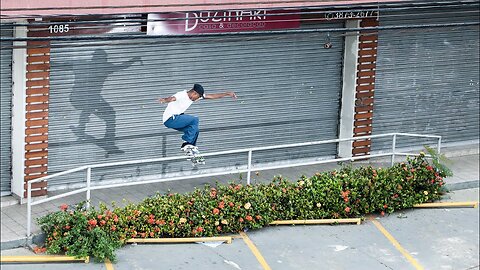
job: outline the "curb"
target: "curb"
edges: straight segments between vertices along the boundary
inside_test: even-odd
[[[462,190],[466,189],[479,188],[480,180],[475,180],[471,181],[461,182],[457,183],[447,184],[444,186],[446,187],[448,191],[453,191]]]

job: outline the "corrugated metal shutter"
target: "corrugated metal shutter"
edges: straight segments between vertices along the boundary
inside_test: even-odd
[[[202,83],[207,93],[222,92],[227,90],[236,91],[239,99],[204,100],[192,105],[186,113],[199,116],[201,130],[198,145],[202,153],[241,148],[303,142],[335,138],[337,134],[343,41],[342,37],[332,37],[333,49],[324,49],[325,34],[288,34],[280,36],[237,36],[181,38],[151,41],[136,40],[131,44],[126,43],[103,46],[54,46],[62,44],[53,42],[51,54],[51,82],[49,120],[49,174],[83,165],[115,161],[180,155],[181,134],[162,125],[162,115],[166,105],[157,103],[157,97],[167,97],[179,91],[190,89],[194,83]],[[136,167],[97,170],[96,179],[125,178],[148,175],[187,171],[193,170],[189,161],[144,165]],[[335,155],[336,145],[255,153],[252,161],[256,163],[287,161],[292,159]],[[70,127],[79,125],[80,110],[72,106],[75,101],[70,98],[72,91],[76,93],[79,105],[107,115],[102,121],[93,111],[86,128],[87,138],[79,141]],[[208,158],[204,169],[245,165],[247,158],[246,154]],[[110,145],[103,140],[109,120],[116,133],[113,143],[125,153],[105,155]],[[79,182],[78,177],[51,181],[48,185]],[[99,47],[103,50],[95,58],[91,57]],[[342,27],[338,24],[327,24],[322,27]],[[142,63],[134,61],[136,57],[141,57]]]
[[[1,86],[0,97],[0,120],[1,124],[0,133],[1,140],[0,155],[1,160],[0,165],[0,171],[1,195],[3,196],[11,193],[11,126],[12,106],[11,107],[12,96],[12,42],[2,42],[0,51],[1,63],[0,88]],[[2,26],[0,33],[2,37],[12,37],[13,33],[11,28]]]
[[[441,135],[443,142],[459,142],[479,139],[479,26],[467,27],[426,29],[379,32],[376,86],[373,120],[373,128],[374,134],[393,132],[403,132]],[[381,14],[380,26],[420,24],[438,24],[454,22],[479,22],[478,9],[467,10],[459,9],[441,9],[426,11],[419,13],[407,12],[409,13]],[[399,141],[399,146],[422,146],[427,140],[403,140]],[[373,150],[390,148],[391,138],[388,143],[377,139],[373,144]]]

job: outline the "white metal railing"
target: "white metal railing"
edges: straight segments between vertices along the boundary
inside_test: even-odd
[[[365,136],[300,143],[240,149],[216,152],[203,154],[204,157],[236,154],[241,153],[248,153],[247,168],[202,174],[198,174],[143,181],[136,181],[124,183],[109,184],[91,187],[91,179],[92,169],[97,168],[157,162],[164,161],[183,160],[186,156],[167,157],[148,159],[96,164],[83,166],[43,177],[27,182],[27,237],[31,237],[31,207],[46,202],[86,191],[86,207],[90,207],[90,202],[91,190],[137,185],[179,180],[189,179],[201,177],[207,177],[247,172],[247,184],[250,184],[251,174],[251,170],[259,171],[291,167],[319,164],[343,161],[352,161],[362,159],[377,157],[391,156],[391,163],[393,166],[396,155],[401,156],[415,155],[416,154],[396,152],[396,144],[398,136],[432,138],[438,140],[437,145],[437,150],[440,154],[441,146],[441,136],[433,135],[426,135],[403,133],[390,133],[386,134],[372,135]],[[252,168],[252,160],[253,152],[268,150],[316,145],[377,138],[392,137],[392,152],[366,155],[362,156],[310,161],[296,164],[290,164],[274,165]],[[32,184],[83,170],[86,170],[86,187],[32,202],[32,198],[31,194]]]

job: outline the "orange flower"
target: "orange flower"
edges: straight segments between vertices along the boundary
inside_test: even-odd
[[[249,221],[252,221],[253,219],[253,217],[249,215],[247,215],[245,219]]]
[[[93,219],[92,219],[88,221],[88,224],[94,227],[97,225],[97,220]]]
[[[106,221],[105,220],[101,220],[100,223],[101,227],[102,226],[106,224]]]
[[[229,206],[232,207],[234,206],[234,203],[233,202],[229,202]]]
[[[386,215],[385,214],[384,210],[383,212],[382,210],[380,214],[382,215],[380,216],[382,216]]]
[[[349,213],[351,209],[350,207],[346,207],[345,210],[346,213]]]
[[[389,208],[388,207],[386,204],[382,207],[385,209]]]
[[[220,203],[219,201],[218,208],[223,209],[225,205],[224,201],[221,201]]]
[[[102,219],[104,217],[102,215],[98,215],[97,217],[98,219]]]
[[[112,225],[111,228],[112,231],[116,231],[116,226],[114,225]]]
[[[220,211],[218,208],[214,208],[212,212],[213,212],[213,214],[217,215],[218,213],[219,215]]]
[[[203,232],[204,231],[203,227],[199,227],[195,230],[198,232]]]
[[[60,205],[61,212],[62,211],[66,211],[68,209],[68,205],[67,204],[64,204]]]
[[[241,216],[239,219],[240,224],[241,223],[245,222],[244,221],[244,220]]]

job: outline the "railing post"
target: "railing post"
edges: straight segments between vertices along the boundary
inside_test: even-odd
[[[392,147],[391,165],[392,167],[394,164],[395,159],[396,143],[396,138],[397,134],[393,134]]]
[[[437,152],[439,155],[441,151],[441,137],[438,137]]]
[[[91,167],[87,167],[86,182],[87,191],[86,192],[86,208],[89,209],[90,207],[90,202],[91,192],[90,188],[91,184]]]
[[[27,182],[27,239],[30,237],[31,233],[31,211],[31,182],[29,182],[31,181]]]
[[[254,151],[250,150],[248,152],[248,156],[247,173],[247,185],[250,185],[251,177],[251,168],[252,156],[252,152]]]

